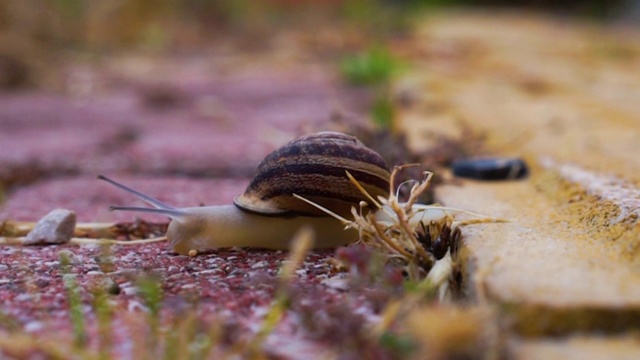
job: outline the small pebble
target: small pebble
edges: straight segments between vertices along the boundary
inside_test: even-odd
[[[348,279],[344,278],[333,277],[321,281],[321,284],[333,289],[344,291],[348,291],[351,287]]]
[[[58,264],[55,264],[56,266],[61,262],[66,265],[80,265],[83,263],[81,258],[73,252],[69,250],[65,249],[58,251]]]
[[[202,275],[208,275],[213,274],[223,276],[226,274],[223,270],[219,269],[209,269],[201,271],[197,274]]]
[[[112,278],[108,277],[105,277],[100,280],[99,285],[102,290],[111,295],[118,295],[121,291],[120,287]]]
[[[121,290],[119,286],[114,282],[111,283],[111,284],[107,286],[105,284],[105,288],[108,294],[115,295],[119,295],[121,292]]]
[[[130,287],[122,287],[121,285],[120,290],[120,292],[126,295],[130,296],[135,295],[138,293],[138,289],[132,286]]]
[[[92,271],[101,271],[100,266],[96,265],[86,265],[85,263],[84,269],[89,272]]]
[[[142,272],[140,269],[132,268],[122,268],[114,272],[114,274],[127,275],[135,275]]]
[[[186,284],[181,286],[181,289],[186,290],[192,289],[197,287],[197,284],[191,283],[190,284]]]
[[[127,311],[130,312],[144,312],[148,311],[148,308],[138,301],[134,300],[130,300],[127,305]]]
[[[299,276],[303,276],[307,275],[307,271],[304,269],[299,269],[295,271],[295,275],[296,274]]]
[[[234,269],[227,275],[230,277],[238,275],[244,275],[246,271],[243,269]]]
[[[171,281],[175,279],[180,279],[184,276],[183,275],[182,273],[174,273],[176,274],[169,275],[165,277],[166,282],[167,281]],[[198,274],[200,274],[199,272]]]
[[[475,159],[468,159],[455,161],[452,165],[452,169],[455,176],[479,180],[510,180],[524,178],[528,173],[528,168],[526,164],[522,159],[516,158],[479,158]]]
[[[67,283],[71,281],[76,279],[77,278],[77,274],[66,273],[62,275],[62,279],[64,283]]]
[[[39,321],[31,321],[24,325],[24,331],[28,333],[39,331],[44,328],[44,323]]]
[[[34,283],[37,287],[42,289],[47,287],[49,286],[51,282],[50,278],[40,277],[35,280]]]
[[[260,261],[255,263],[250,267],[253,269],[260,269],[268,266],[270,264],[266,261]]]
[[[0,254],[5,255],[11,255],[18,251],[19,250],[15,247],[7,247],[0,250]]]
[[[76,223],[76,214],[72,211],[64,209],[54,209],[38,221],[32,230],[28,233],[24,242],[23,245],[56,244],[63,244],[69,242],[73,236]]]
[[[33,299],[33,295],[29,293],[21,293],[14,298],[14,301],[20,302],[29,301]]]

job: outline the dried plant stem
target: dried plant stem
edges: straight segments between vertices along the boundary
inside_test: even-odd
[[[402,306],[402,301],[397,299],[389,302],[383,310],[382,312],[380,321],[372,328],[372,333],[375,337],[379,337],[390,328],[396,319],[397,319]]]
[[[0,228],[5,228],[9,230],[11,235],[16,236],[21,236],[25,235],[32,230],[35,226],[37,222],[24,222],[20,221],[6,220],[0,224]],[[89,231],[101,231],[113,229],[117,226],[115,223],[99,222],[87,222],[85,223],[77,223],[74,230],[75,235],[83,234]]]
[[[22,245],[23,242],[25,238],[23,237],[0,237],[0,245]]]
[[[405,203],[404,207],[406,212],[412,211],[413,205],[418,201],[420,196],[424,193],[429,186],[434,173],[429,172],[424,172],[426,178],[420,183],[416,184],[412,187],[408,201]]]
[[[398,206],[391,206],[396,213],[400,227],[405,233],[407,237],[420,256],[426,262],[432,262],[432,258],[427,252],[420,242],[416,238],[414,230],[410,228],[406,218],[406,213]]]
[[[286,312],[289,308],[291,301],[288,289],[291,285],[295,277],[295,271],[304,261],[309,251],[313,246],[315,239],[315,235],[311,227],[302,227],[292,240],[290,249],[289,260],[282,267],[280,273],[280,280],[278,290],[275,295],[275,298],[256,335],[249,345],[249,355],[253,355],[260,354],[260,350],[266,339],[275,329]]]
[[[382,207],[379,202],[374,199],[362,186],[349,172],[350,171],[346,171],[346,174],[350,181],[356,186],[358,190],[370,200],[378,209],[382,208]]]
[[[399,253],[403,256],[409,259],[413,259],[415,256],[398,245],[398,244],[385,234],[379,223],[372,219],[370,219],[370,223],[372,224],[381,240],[388,246],[392,249]]]
[[[3,354],[33,354],[39,352],[44,353],[44,358],[51,359],[68,359],[71,353],[78,358],[90,359],[90,355],[86,350],[82,349],[73,348],[71,344],[61,339],[45,339],[28,334],[12,333],[11,334],[0,337],[0,350],[3,350]]]
[[[88,244],[107,245],[135,245],[159,242],[167,240],[166,235],[162,237],[146,239],[130,240],[117,240],[102,238],[94,239],[96,238],[72,238],[67,244],[80,245]],[[22,245],[26,239],[26,237],[0,237],[0,245]]]
[[[145,239],[129,240],[117,240],[101,238],[96,239],[90,238],[71,238],[70,243],[77,245],[89,244],[110,245],[135,245],[153,243],[165,241],[168,239],[165,235],[161,237]]]

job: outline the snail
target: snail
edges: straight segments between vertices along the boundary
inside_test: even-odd
[[[307,202],[312,202],[341,216],[348,216],[353,206],[357,206],[363,202],[371,203],[373,197],[387,197],[390,190],[390,175],[386,163],[379,154],[368,148],[355,137],[337,132],[321,132],[297,138],[266,156],[258,165],[251,180],[244,193],[236,197],[232,205],[176,208],[101,175],[97,177],[134,195],[155,208],[120,206],[111,206],[109,210],[133,211],[168,215],[171,219],[166,235],[172,250],[180,254],[187,254],[192,250],[197,250],[224,247],[256,247],[272,249],[287,249],[294,234],[303,226],[309,226],[314,230],[316,238],[315,248],[332,248],[358,240],[358,232],[352,229],[346,230],[343,224]],[[369,197],[348,178],[350,174],[365,191]]]

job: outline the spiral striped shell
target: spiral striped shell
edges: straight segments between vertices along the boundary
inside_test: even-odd
[[[390,174],[386,164],[379,154],[368,148],[355,137],[337,132],[321,132],[297,138],[268,155],[258,166],[250,183],[244,193],[234,200],[234,204],[244,210],[265,215],[324,215],[321,211],[291,195],[297,194],[341,215],[348,215],[352,206],[357,206],[360,201],[369,201],[346,176],[347,170],[375,200],[379,196],[387,197],[389,193],[389,184]]]

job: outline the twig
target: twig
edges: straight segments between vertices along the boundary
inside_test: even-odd
[[[387,245],[405,257],[409,259],[413,259],[414,255],[404,249],[397,244],[390,238],[387,236],[381,228],[379,223],[372,219],[370,222],[372,224],[381,240]]]
[[[112,245],[135,245],[153,243],[165,241],[168,239],[165,235],[161,237],[145,239],[129,240],[117,240],[101,238],[96,239],[90,238],[71,238],[70,243],[78,245],[89,244]]]
[[[14,236],[17,237],[25,235],[33,229],[36,223],[36,222],[17,221],[9,220],[0,223],[0,226]],[[83,234],[89,231],[95,231],[108,230],[113,228],[115,229],[117,225],[115,223],[97,222],[88,222],[84,223],[77,223],[75,227],[74,234],[76,235]]]
[[[146,239],[130,240],[117,240],[102,238],[73,238],[66,244],[81,245],[87,244],[110,245],[135,245],[159,242],[167,240],[166,236],[162,236],[162,237]],[[0,245],[17,245],[22,246],[27,237],[0,237]]]

